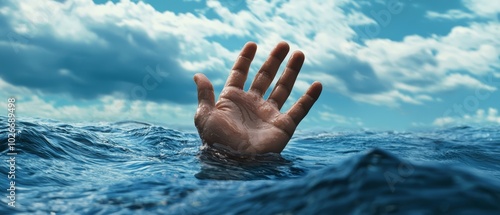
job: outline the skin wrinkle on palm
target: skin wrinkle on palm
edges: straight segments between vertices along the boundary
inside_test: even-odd
[[[249,71],[250,65],[256,53],[257,45],[249,41],[242,49],[231,71],[217,103],[216,104],[213,86],[206,76],[200,73],[194,75],[194,80],[197,86],[198,96],[198,107],[194,119],[196,127],[204,145],[212,146],[219,145],[240,153],[266,153],[270,152],[279,153],[283,150],[291,138],[301,120],[305,117],[322,92],[322,86],[320,82],[314,82],[302,97],[285,113],[279,112],[289,96],[305,58],[301,51],[293,52],[281,76],[266,101],[263,96],[272,83],[281,64],[289,53],[289,45],[285,42],[278,43],[256,75],[248,91],[243,90]]]

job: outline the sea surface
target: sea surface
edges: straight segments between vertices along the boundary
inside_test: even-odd
[[[171,129],[157,125],[131,121],[111,123],[67,123],[44,119],[20,119],[16,125],[18,130],[16,134],[15,208],[9,207],[9,165],[7,130],[7,118],[0,117],[2,161],[0,167],[1,206],[0,214],[244,214],[500,214],[500,127],[486,126],[467,126],[411,131],[385,131],[336,129],[321,131],[297,131],[289,144],[281,154],[249,155],[239,155],[209,148],[200,149],[201,143],[197,133]]]

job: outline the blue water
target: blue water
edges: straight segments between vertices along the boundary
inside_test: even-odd
[[[196,133],[179,131],[155,125],[138,122],[128,122],[89,124],[69,124],[57,121],[37,119],[21,119],[17,125],[16,187],[16,209],[7,206],[8,172],[9,164],[5,160],[0,168],[0,185],[2,189],[0,214],[51,214],[166,214],[500,214],[500,127],[473,127],[463,126],[444,129],[407,132],[356,130],[298,131],[281,155],[240,156],[213,149],[200,149],[201,143]],[[7,159],[7,127],[6,118],[0,116],[1,148],[3,160]]]

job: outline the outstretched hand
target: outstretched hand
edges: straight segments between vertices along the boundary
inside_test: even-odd
[[[233,67],[218,101],[215,104],[214,88],[205,75],[199,73],[194,76],[194,80],[197,86],[198,94],[198,107],[194,120],[200,136],[204,143],[210,145],[219,144],[230,148],[235,151],[246,153],[264,153],[271,152],[280,153],[288,143],[300,121],[304,118],[319,96],[322,90],[321,82],[314,82],[303,96],[285,113],[281,113],[280,110],[291,92],[295,81],[304,61],[304,54],[299,51],[294,52],[288,62],[286,68],[277,83],[267,100],[262,99],[264,94],[272,82],[279,68],[289,51],[289,46],[286,42],[282,42],[277,45],[256,75],[250,88],[246,93],[243,89],[249,69],[257,48],[255,43],[249,42],[243,48]]]

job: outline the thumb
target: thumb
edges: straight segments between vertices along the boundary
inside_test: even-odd
[[[210,111],[214,108],[215,104],[215,99],[213,86],[206,76],[200,73],[199,73],[194,76],[194,80],[197,86],[198,98],[198,108],[195,117],[195,124],[196,126],[201,125],[201,121],[203,120],[209,115]]]

